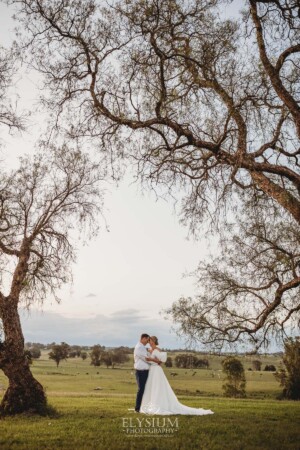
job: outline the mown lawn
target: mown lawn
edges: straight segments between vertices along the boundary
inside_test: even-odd
[[[181,397],[181,401],[187,405],[212,409],[216,414],[207,416],[172,416],[173,433],[162,436],[154,430],[161,429],[170,431],[171,427],[163,422],[167,418],[155,417],[155,422],[147,425],[137,421],[151,417],[132,413],[128,410],[132,405],[134,398],[111,397],[107,398],[99,395],[92,397],[54,397],[49,399],[51,404],[59,411],[59,417],[27,417],[5,418],[0,421],[0,449],[11,449],[83,449],[201,449],[217,450],[230,449],[288,449],[295,450],[300,448],[300,405],[296,402],[282,402],[271,400],[232,400],[220,398],[201,398]],[[144,431],[148,436],[142,436]]]
[[[283,449],[300,450],[300,402],[284,401],[276,401],[276,395],[281,391],[271,372],[247,372],[247,399],[237,400],[222,398],[222,375],[219,371],[217,361],[213,370],[164,369],[181,402],[190,406],[212,409],[216,414],[205,416],[170,416],[170,417],[138,415],[128,410],[134,406],[136,388],[133,370],[130,365],[117,369],[96,368],[91,366],[88,360],[71,359],[63,363],[57,368],[44,352],[41,359],[34,363],[32,370],[37,378],[46,388],[49,404],[57,409],[58,415],[50,417],[23,416],[0,419],[0,449],[24,449],[28,450],[57,449],[70,449],[74,450],[89,449],[183,449],[218,450],[253,449]],[[0,396],[8,384],[4,376],[0,371]],[[171,376],[171,372],[178,373],[175,377]]]

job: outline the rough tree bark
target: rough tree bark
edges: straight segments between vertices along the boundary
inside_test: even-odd
[[[0,351],[0,367],[9,380],[9,385],[5,393],[1,402],[0,409],[4,414],[14,414],[26,411],[38,413],[42,413],[46,410],[47,402],[46,395],[42,386],[33,376],[30,369],[28,360],[24,353],[24,340],[18,310],[18,300],[9,297],[2,297],[0,304],[1,305],[0,314],[2,320],[5,337],[5,342],[1,344]]]

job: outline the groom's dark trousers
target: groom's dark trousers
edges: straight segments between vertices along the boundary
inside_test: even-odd
[[[138,391],[137,393],[136,400],[135,411],[139,411],[140,409],[141,404],[143,395],[144,393],[146,383],[148,376],[149,370],[136,370],[136,379],[138,387]]]

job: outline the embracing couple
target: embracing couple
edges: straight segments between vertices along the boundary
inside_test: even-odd
[[[200,415],[213,414],[212,410],[207,410],[189,407],[184,405],[179,402],[167,379],[161,366],[162,362],[166,362],[167,356],[167,352],[162,352],[158,345],[158,340],[156,336],[150,336],[144,333],[137,344],[134,351],[134,367],[136,371],[136,377],[138,388],[136,400],[135,411],[147,414],[170,415],[174,414],[195,415]],[[146,347],[150,343],[150,350]]]

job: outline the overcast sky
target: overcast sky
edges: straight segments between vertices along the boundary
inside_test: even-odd
[[[159,312],[181,296],[193,295],[195,291],[194,279],[190,277],[183,278],[183,274],[194,270],[201,259],[207,254],[208,250],[204,241],[187,240],[188,231],[179,224],[171,202],[157,201],[152,193],[141,193],[140,185],[134,184],[128,175],[119,186],[107,185],[108,190],[105,201],[105,215],[110,232],[106,231],[103,223],[98,237],[85,246],[77,242],[77,263],[73,266],[74,282],[72,286],[67,286],[60,294],[62,300],[60,304],[47,301],[42,308],[38,306],[29,313],[22,313],[22,322],[26,341],[53,342],[65,341],[79,344],[134,345],[140,333],[145,332],[158,336],[162,346],[174,348],[183,345],[170,328],[170,322],[164,320]],[[20,97],[19,105],[33,112],[28,132],[20,136],[9,136],[2,131],[1,161],[4,166],[11,167],[17,165],[17,157],[27,152],[32,152],[41,124],[34,113],[36,106],[38,77],[32,71],[19,77],[16,89]],[[3,46],[8,46],[14,37],[12,13],[4,4],[0,3],[0,39]],[[226,8],[228,16],[236,11],[234,4]]]

